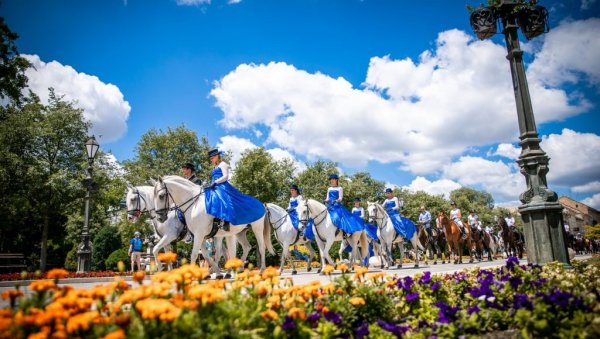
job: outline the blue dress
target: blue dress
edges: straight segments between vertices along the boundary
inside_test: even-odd
[[[389,216],[392,221],[395,231],[403,237],[408,240],[412,239],[413,236],[416,231],[416,226],[412,221],[407,218],[401,217],[400,213],[397,210],[393,209],[396,205],[394,201],[386,201],[384,205]]]
[[[355,232],[364,230],[364,222],[350,213],[342,204],[335,202],[339,197],[339,191],[335,190],[329,190],[328,195],[329,203],[327,207],[331,219],[334,225],[340,229],[347,234],[351,234]]]
[[[296,209],[298,206],[298,199],[290,198],[290,209],[288,213],[293,226],[297,231],[299,227],[299,217]],[[305,229],[303,235],[310,240],[315,240],[315,236],[312,228],[314,221],[313,219],[309,219]]]
[[[265,213],[265,208],[261,202],[255,198],[244,194],[239,191],[227,181],[216,185],[214,189],[205,189],[205,201],[207,213],[223,220],[228,221],[233,225],[245,225],[260,219]],[[223,176],[222,168],[216,167],[212,172],[212,178],[213,182]]]

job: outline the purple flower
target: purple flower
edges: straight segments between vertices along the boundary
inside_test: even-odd
[[[308,315],[307,320],[307,321],[313,323],[311,322],[316,322],[320,320],[321,314],[319,312],[315,312]]]
[[[479,307],[477,306],[479,305],[472,305],[474,306],[470,306],[467,311],[467,314],[470,315],[474,313],[479,313],[480,311]]]
[[[418,324],[418,328],[421,328],[428,327],[428,322],[424,320],[419,320]]]
[[[419,299],[419,293],[415,291],[410,293],[405,296],[406,300],[406,301],[411,302]]]
[[[424,273],[419,280],[419,283],[422,284],[429,284],[431,281],[431,273],[428,271],[424,272]]]
[[[537,280],[532,280],[531,283],[533,286],[538,287],[539,287],[547,282],[547,279],[543,278],[541,278]]]
[[[401,287],[406,290],[410,290],[413,284],[413,280],[409,275],[402,280]]]
[[[516,309],[524,308],[530,310],[531,310],[533,306],[527,295],[522,293],[516,293],[514,296],[513,304],[513,308]]]
[[[370,332],[369,331],[369,324],[365,321],[364,321],[358,325],[355,329],[355,333],[354,333],[356,338],[361,339],[364,337],[368,336]]]
[[[441,301],[439,301],[435,304],[440,310],[438,317],[438,321],[441,323],[449,323],[455,320],[456,318],[456,313],[458,312],[459,308],[458,306],[453,307]]]
[[[521,283],[522,285],[522,280],[520,277],[516,276],[512,277],[511,276],[508,280],[510,285],[513,289],[516,289]]]
[[[440,282],[434,282],[431,287],[432,292],[434,292],[440,288],[441,284]]]
[[[474,298],[478,298],[484,296],[485,298],[492,297],[494,296],[494,292],[490,289],[488,285],[483,284],[481,287],[476,287],[470,288],[469,292]]]
[[[510,270],[513,270],[516,264],[517,266],[519,265],[519,261],[518,258],[512,256],[508,258],[507,261],[506,267]]]
[[[389,323],[383,320],[378,320],[378,325],[383,329],[395,335],[399,338],[408,331],[410,330],[410,326],[408,325],[398,325],[393,323]]]
[[[292,330],[296,328],[296,324],[292,317],[286,315],[283,323],[281,326],[281,328],[285,331],[287,331]]]
[[[335,312],[331,311],[326,313],[325,312],[324,316],[326,320],[335,324],[339,324],[342,323],[342,319],[341,315]]]

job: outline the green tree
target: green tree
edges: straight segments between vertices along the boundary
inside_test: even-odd
[[[4,100],[6,99],[19,107],[23,100],[22,90],[27,86],[27,78],[24,71],[32,65],[25,58],[20,57],[15,43],[19,36],[9,28],[5,22],[4,18],[0,16],[0,99]],[[6,119],[6,113],[12,112],[1,107],[0,112],[0,120]]]
[[[123,248],[123,244],[122,244],[116,227],[108,225],[108,226],[101,228],[99,232],[95,234],[92,246],[92,270],[106,270],[105,262],[109,255],[118,249]]]
[[[585,225],[584,228],[586,237],[590,239],[600,239],[600,224],[595,224],[597,225]]]
[[[189,129],[184,126],[180,126],[173,129],[169,127],[166,131],[151,129],[142,136],[135,149],[136,154],[133,159],[124,162],[124,167],[126,171],[125,179],[135,185],[139,185],[143,184],[150,178],[154,178],[165,175],[181,175],[181,165],[188,162],[194,163],[197,167],[197,171],[196,175],[204,182],[208,181],[210,177],[210,172],[212,168],[207,153],[211,148],[206,137],[202,137],[199,142],[196,132]]]
[[[407,190],[398,190],[398,196],[402,198],[404,202],[403,213],[406,217],[414,221],[418,220],[418,217],[420,213],[420,207],[424,205],[431,214],[434,219],[439,211],[448,211],[450,208],[450,203],[442,197],[444,195],[433,195],[423,191],[411,192]]]
[[[360,197],[363,202],[370,201],[381,201],[383,198],[383,194],[385,187],[385,182],[374,179],[368,172],[357,172],[345,181],[344,190],[344,203],[350,210],[353,206],[353,201],[355,197]]]
[[[307,168],[298,175],[295,182],[297,185],[303,189],[302,194],[304,198],[308,199],[310,198],[319,201],[324,201],[326,193],[329,186],[328,176],[332,173],[338,173],[337,163],[319,160],[312,164],[307,164]],[[344,187],[345,179],[342,175],[340,179],[340,186]]]

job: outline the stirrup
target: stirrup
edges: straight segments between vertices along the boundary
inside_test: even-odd
[[[226,221],[223,221],[222,227],[223,231],[228,232],[230,231],[230,222]]]

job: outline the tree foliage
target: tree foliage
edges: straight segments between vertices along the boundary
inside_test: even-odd
[[[597,225],[585,225],[584,228],[586,237],[590,239],[600,239],[600,224],[595,224]]]
[[[22,91],[27,85],[27,78],[24,71],[32,65],[24,58],[20,57],[15,43],[19,36],[9,28],[5,22],[4,18],[0,16],[0,99],[4,101],[6,100],[19,107],[23,99]],[[6,119],[6,113],[10,113],[10,110],[0,109],[0,120]]]
[[[319,160],[312,164],[307,164],[307,168],[298,175],[294,183],[298,185],[302,190],[302,194],[304,198],[308,199],[310,198],[319,201],[324,201],[326,193],[329,186],[328,175],[332,173],[338,173],[337,164],[338,163]],[[340,179],[340,184],[343,188],[343,182],[346,180],[342,176]]]

